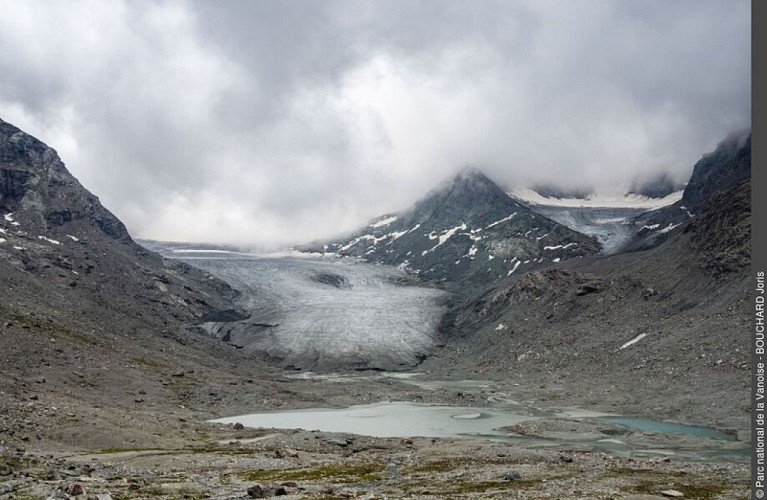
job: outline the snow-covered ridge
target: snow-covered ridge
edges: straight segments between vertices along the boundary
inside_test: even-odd
[[[543,196],[530,188],[516,188],[506,193],[513,198],[527,204],[566,207],[615,208],[655,209],[670,205],[680,200],[683,194],[682,190],[672,193],[662,198],[654,198],[633,194],[622,195],[606,194],[593,194],[584,199],[568,198],[551,198]]]

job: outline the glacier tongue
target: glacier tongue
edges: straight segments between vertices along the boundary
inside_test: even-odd
[[[218,255],[216,259],[203,257],[183,259],[220,277],[242,292],[240,303],[252,316],[246,320],[203,324],[203,328],[210,334],[249,351],[264,354],[281,366],[324,372],[350,369],[403,369],[417,364],[435,347],[437,326],[443,312],[441,301],[445,293],[433,288],[399,285],[395,281],[405,273],[393,267],[373,265],[349,259],[248,258]]]

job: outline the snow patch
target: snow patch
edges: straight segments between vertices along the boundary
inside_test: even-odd
[[[509,276],[515,272],[521,264],[521,262],[519,261],[517,261],[512,269],[508,271],[508,272],[507,276]]]
[[[536,227],[534,228],[529,230],[525,232],[523,236],[526,237],[528,237],[530,233],[539,229],[540,228]]]
[[[558,256],[557,258],[555,258],[551,261],[555,263],[561,262],[559,261],[561,260]]]
[[[492,223],[484,228],[485,229],[489,229],[497,225],[501,224],[510,220],[518,213],[516,211],[508,216]]]
[[[72,235],[65,235],[73,241],[75,242],[79,242],[79,238],[76,237]]]
[[[651,225],[645,225],[640,228],[640,231],[644,229],[653,230],[657,229],[660,225],[661,224],[653,224]]]
[[[638,342],[644,338],[649,334],[646,333],[642,333],[633,339],[623,344],[618,350],[622,350]]]
[[[681,223],[676,224],[670,223],[667,227],[660,230],[660,233],[666,233],[681,225]]]
[[[684,211],[685,211],[688,216],[688,217],[693,218],[694,216],[695,215],[691,213],[686,206],[680,206],[680,209]]]
[[[7,240],[4,238],[0,238],[0,243],[5,243]]]
[[[385,218],[375,223],[370,224],[369,227],[377,228],[380,227],[386,226],[396,221],[399,218],[396,216],[391,216],[386,218]]]
[[[11,213],[4,214],[4,220],[10,223],[14,226],[18,226],[20,225],[19,222],[15,221],[12,216],[14,214],[12,213]]]
[[[39,235],[38,238],[39,239],[43,241],[49,242],[49,243],[57,245],[61,245],[61,243],[57,240],[45,237],[46,236]]]
[[[438,239],[438,243],[430,249],[422,251],[422,256],[433,251],[442,245],[459,230],[464,231],[468,228],[463,222],[461,225],[447,230],[440,233],[432,232],[427,235],[430,240]]]
[[[499,323],[494,330],[497,331],[502,331],[507,329],[507,327],[505,324],[501,323]]]
[[[374,236],[376,235],[363,235],[354,239],[347,244],[338,249],[339,252],[348,250],[354,246],[361,241],[366,240],[373,241],[373,245],[375,245],[379,242],[388,238],[390,235],[386,235],[379,237]]]
[[[573,242],[565,245],[546,246],[545,245],[544,250],[549,250],[564,249],[562,250],[569,248],[573,246],[577,246],[577,243]]]
[[[393,232],[388,234],[388,236],[392,239],[386,244],[391,244],[391,243],[409,232],[410,231],[403,231],[399,232]]]

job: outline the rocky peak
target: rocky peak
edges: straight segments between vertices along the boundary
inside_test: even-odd
[[[594,239],[571,230],[531,210],[513,199],[483,173],[475,168],[467,168],[434,189],[408,210],[380,217],[348,238],[303,246],[301,250],[360,257],[369,261],[394,265],[430,281],[445,282],[450,287],[460,288],[469,283],[479,286],[532,268],[544,266],[569,258],[598,253],[601,247]]]
[[[751,173],[751,132],[749,130],[730,135],[720,143],[714,151],[705,155],[695,164],[690,180],[685,189],[681,203],[691,210],[699,209],[717,194],[728,190],[749,178]]]
[[[233,308],[231,301],[236,294],[230,287],[209,275],[184,264],[167,260],[135,243],[122,223],[69,173],[55,150],[10,124],[0,119],[0,281],[7,287],[6,291],[16,301],[35,286],[55,294],[53,301],[63,310],[71,309],[71,303],[115,304],[115,314],[141,315],[150,312],[164,321],[169,317],[188,325],[218,311]],[[39,293],[28,292],[32,302],[39,299]],[[0,294],[0,302],[9,298]]]
[[[491,223],[502,212],[515,209],[521,206],[509,196],[480,170],[475,167],[466,167],[456,175],[433,190],[414,206],[413,213],[421,214],[418,223],[433,219],[450,219],[451,223],[456,219],[474,220],[478,223]]]
[[[72,223],[83,222],[96,228],[111,238],[133,243],[124,225],[110,212],[103,207],[96,196],[87,191],[67,170],[55,150],[0,118],[0,215],[11,217],[28,231],[34,231],[39,233],[58,232],[62,227]]]

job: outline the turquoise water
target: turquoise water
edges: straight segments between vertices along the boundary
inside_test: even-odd
[[[679,434],[732,441],[738,440],[734,434],[707,427],[681,424],[677,423],[663,422],[647,419],[617,416],[610,416],[606,417],[598,417],[598,420],[609,422],[630,428],[646,432],[651,432]]]

